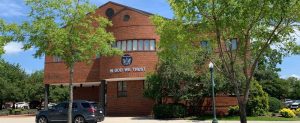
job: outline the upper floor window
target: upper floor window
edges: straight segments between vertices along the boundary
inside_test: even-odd
[[[138,47],[138,41],[137,40],[133,40],[133,51],[136,51]]]
[[[56,56],[53,56],[53,62],[61,62],[62,61],[60,57]]]
[[[156,47],[155,40],[150,40],[150,50],[152,51],[156,49]]]
[[[235,38],[234,38],[230,39],[230,40],[226,42],[226,47],[228,51],[235,50],[237,49],[237,39]]]
[[[149,40],[145,40],[144,43],[144,50],[148,51],[149,49],[150,51],[150,41]]]
[[[156,49],[156,41],[154,40],[125,40],[121,41],[116,41],[115,44],[111,45],[117,48],[122,50],[123,51],[155,51]]]

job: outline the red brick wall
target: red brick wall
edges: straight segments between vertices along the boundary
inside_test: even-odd
[[[127,81],[127,97],[118,97],[117,94],[117,82],[108,82],[107,89],[107,114],[111,116],[132,116],[147,115],[151,114],[154,102],[151,100],[144,97],[143,96],[143,81]]]
[[[238,105],[237,98],[234,96],[217,96],[216,99],[216,111],[218,115],[222,115],[223,116],[228,114],[228,109],[230,106],[234,106]],[[199,111],[204,114],[208,113],[212,113],[212,99],[209,97],[208,97],[204,99],[201,107],[199,107]]]
[[[73,92],[74,98],[74,100],[85,100],[99,102],[99,86],[94,86],[96,87],[75,87]]]
[[[129,67],[146,67],[145,72],[114,73],[109,73],[109,69],[116,68],[125,68],[121,63],[121,56],[109,57],[101,57],[100,60],[92,59],[92,61],[89,65],[81,62],[75,64],[74,82],[97,82],[104,79],[113,78],[138,77],[144,77],[146,73],[154,71],[158,59],[155,51],[150,52],[146,51],[138,52],[124,52],[133,56],[133,63]],[[155,39],[158,43],[159,37],[155,32],[155,27],[151,22],[148,15],[138,12],[110,3],[109,3],[101,7],[96,10],[96,14],[105,17],[105,12],[107,8],[113,8],[117,14],[111,19],[113,24],[114,25],[107,30],[113,33],[116,39],[116,40],[139,39]],[[63,62],[53,62],[53,58],[50,56],[46,56],[45,61],[45,73],[44,84],[67,83],[69,80],[69,73],[66,67]],[[129,21],[123,21],[123,16],[127,14],[131,16]]]

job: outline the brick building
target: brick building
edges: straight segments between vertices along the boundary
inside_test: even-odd
[[[106,104],[106,111],[108,115],[150,115],[153,105],[153,101],[144,97],[143,96],[143,89],[145,77],[146,74],[155,70],[155,67],[158,60],[156,52],[156,44],[159,40],[159,36],[155,34],[155,27],[151,22],[149,18],[152,14],[113,2],[109,2],[96,9],[96,14],[109,18],[114,25],[107,30],[113,33],[116,39],[115,47],[119,48],[124,51],[124,56],[105,57],[101,56],[96,56],[89,65],[83,62],[75,63],[74,72],[74,99],[82,99],[95,101],[99,101]],[[67,85],[69,80],[69,74],[68,70],[64,64],[59,58],[48,56],[45,57],[45,72],[44,83],[47,85]]]
[[[156,53],[156,45],[159,41],[159,37],[155,32],[155,27],[151,22],[149,17],[153,14],[147,12],[112,2],[108,2],[95,10],[98,15],[105,17],[111,20],[114,26],[108,28],[108,31],[113,33],[116,39],[116,42],[114,46],[124,51],[124,55],[122,56],[105,57],[101,56],[96,56],[89,65],[88,64],[81,62],[76,63],[74,69],[74,99],[81,99],[99,102],[105,106],[107,115],[125,116],[140,115],[147,115],[151,114],[154,102],[151,100],[143,97],[144,82],[146,74],[155,70],[156,64],[159,61]],[[45,73],[44,82],[47,88],[51,85],[67,85],[69,81],[69,74],[68,70],[62,61],[58,57],[45,56]]]

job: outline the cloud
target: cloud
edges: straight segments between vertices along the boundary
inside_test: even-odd
[[[300,79],[300,76],[295,74],[291,74],[293,75],[290,75],[290,77],[294,77]]]
[[[2,1],[0,3],[0,16],[5,17],[9,17],[22,16],[26,15],[22,12],[24,12],[24,6],[23,8],[19,1],[18,4],[16,1],[6,0]]]
[[[16,54],[20,52],[23,52],[23,48],[22,50],[23,44],[22,43],[16,42],[12,42],[8,43],[8,44],[4,46],[5,54]]]
[[[292,75],[286,75],[279,77],[285,79],[286,79],[290,77],[294,77],[295,78],[300,79],[300,75],[294,74],[290,74]]]
[[[295,36],[297,44],[300,45],[300,31],[298,30],[295,31]]]

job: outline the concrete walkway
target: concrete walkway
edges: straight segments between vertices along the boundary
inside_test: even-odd
[[[211,123],[211,121],[202,121],[184,120],[157,120],[145,117],[106,117],[103,123]],[[31,116],[18,117],[8,116],[9,117],[5,116],[6,117],[1,116],[0,119],[0,123],[35,123],[35,117]],[[300,123],[300,121],[248,121],[248,123]],[[219,123],[239,123],[239,121],[219,121]]]

